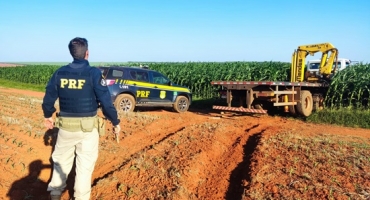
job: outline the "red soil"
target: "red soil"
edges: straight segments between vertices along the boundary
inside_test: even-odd
[[[365,141],[370,141],[370,130],[356,128],[346,128],[337,126],[312,124],[286,118],[267,116],[229,115],[221,115],[212,111],[192,111],[182,114],[160,109],[140,110],[132,115],[121,115],[121,122],[122,132],[119,143],[115,142],[110,123],[107,127],[107,135],[100,138],[100,153],[92,179],[92,199],[251,199],[249,193],[255,192],[272,193],[278,193],[279,189],[275,183],[291,183],[288,177],[275,177],[269,184],[253,181],[260,176],[259,172],[269,165],[271,170],[280,166],[274,166],[274,160],[267,163],[260,163],[267,154],[273,157],[286,158],[285,168],[289,168],[292,164],[288,154],[284,154],[273,147],[263,149],[261,145],[265,140],[284,132],[293,132],[298,134],[302,137],[323,134],[342,136],[356,136]],[[0,88],[0,167],[2,174],[0,178],[0,198],[8,199],[49,199],[46,189],[51,173],[51,165],[50,158],[56,133],[51,131],[47,131],[43,126],[43,117],[41,107],[43,93],[21,90]],[[330,191],[322,190],[307,194],[286,193],[282,194],[284,199],[297,198],[307,199],[316,196],[328,198]],[[73,173],[71,173],[68,184],[68,189],[63,195],[63,199],[68,199],[73,192]],[[342,179],[341,187],[353,187],[350,179]],[[329,170],[325,172],[327,179],[338,174],[333,174]],[[369,179],[362,182],[370,187]],[[326,167],[330,170],[330,164]]]

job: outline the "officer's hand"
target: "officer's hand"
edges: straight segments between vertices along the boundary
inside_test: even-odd
[[[48,118],[45,118],[44,120],[44,124],[47,129],[53,129],[54,127],[54,121],[52,117]]]
[[[113,129],[115,134],[119,134],[121,129],[119,124],[113,127]]]

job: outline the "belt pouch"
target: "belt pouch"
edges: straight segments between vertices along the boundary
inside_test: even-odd
[[[95,119],[94,117],[90,117],[88,118],[82,118],[80,122],[81,122],[81,130],[84,132],[91,132],[93,130],[95,123]]]
[[[59,120],[59,128],[63,129],[64,130],[72,132],[76,132],[81,131],[81,126],[80,119],[82,118],[72,118],[60,117]]]

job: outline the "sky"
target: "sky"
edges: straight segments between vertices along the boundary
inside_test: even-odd
[[[236,61],[273,61],[290,62],[293,51],[301,45],[331,42],[339,51],[339,57],[366,63],[370,62],[370,1],[366,0],[339,1],[335,0],[312,0],[308,1],[290,0],[130,0],[80,0],[76,1],[68,0],[59,1],[41,0],[0,0],[0,62],[68,62],[73,61],[68,49],[68,42],[75,37],[84,37],[89,41],[90,62],[124,62],[131,61],[154,62],[213,62]],[[318,53],[313,56],[308,56],[307,59],[319,58],[322,54]]]

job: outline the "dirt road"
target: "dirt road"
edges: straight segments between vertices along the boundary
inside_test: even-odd
[[[251,180],[255,178],[257,171],[250,171],[259,164],[258,159],[264,154],[256,154],[256,150],[264,140],[282,133],[293,132],[303,136],[308,136],[322,134],[334,134],[340,136],[356,136],[370,141],[370,130],[338,127],[339,126],[309,124],[298,120],[278,117],[264,116],[226,115],[221,117],[217,112],[205,111],[192,111],[182,114],[160,109],[139,110],[129,115],[120,114],[121,120],[122,133],[120,137],[120,143],[116,143],[109,124],[107,128],[108,134],[100,138],[100,152],[93,176],[92,199],[249,199],[247,191],[268,190],[260,185],[251,185]],[[41,107],[43,93],[11,89],[0,88],[0,167],[4,173],[0,177],[0,197],[12,197],[12,199],[47,199],[46,187],[51,174],[51,164],[50,157],[56,135],[55,131],[47,131],[43,126],[43,117]],[[71,173],[68,184],[68,189],[63,195],[63,199],[68,199],[73,192],[73,173]],[[282,157],[272,146],[266,153]]]

